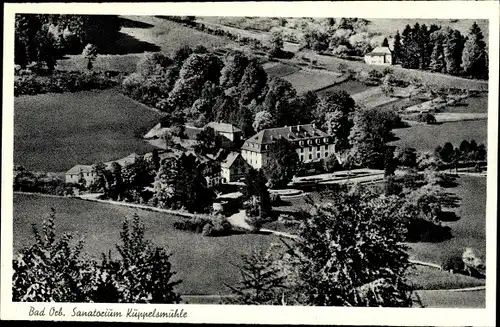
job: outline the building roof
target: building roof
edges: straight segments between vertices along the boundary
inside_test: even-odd
[[[65,173],[68,175],[73,174],[88,173],[92,172],[92,165],[76,165],[70,169]]]
[[[109,166],[113,163],[115,162],[121,165],[122,167],[126,165],[127,164],[134,163],[137,158],[141,156],[135,153],[133,153],[121,159],[111,161],[104,163],[105,165]]]
[[[241,129],[240,129],[236,127],[231,124],[226,123],[214,122],[210,122],[204,126],[213,128],[216,132],[229,133],[234,133],[241,132]]]
[[[226,168],[230,168],[236,160],[240,154],[239,152],[234,152],[234,151],[229,153],[225,160],[221,163],[221,167]]]
[[[373,49],[370,53],[366,54],[372,56],[384,55],[391,54],[391,52],[389,48],[387,47],[382,47],[380,46]]]
[[[300,141],[317,138],[322,138],[329,137],[328,134],[318,129],[312,124],[308,124],[304,125],[300,125],[267,129],[262,130],[250,138],[246,140],[241,149],[257,152],[260,152],[265,149],[263,146],[273,143],[280,138],[284,138],[292,142]]]
[[[185,128],[185,134],[188,140],[196,140],[197,135],[203,130],[202,128],[198,128],[193,126],[186,125]]]
[[[149,139],[157,137],[159,137],[165,128],[164,129],[161,125],[161,123],[159,123],[157,124],[143,136],[145,139]]]

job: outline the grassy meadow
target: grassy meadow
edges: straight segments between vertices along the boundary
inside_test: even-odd
[[[183,280],[178,289],[182,294],[210,294],[229,293],[224,283],[235,284],[240,278],[239,269],[232,264],[239,264],[241,255],[253,249],[266,249],[273,242],[280,242],[276,237],[265,235],[243,234],[221,237],[207,237],[189,232],[174,230],[173,225],[174,220],[181,219],[167,214],[67,198],[55,198],[32,195],[17,194],[14,196],[13,225],[14,252],[18,251],[24,245],[32,244],[34,240],[31,230],[31,224],[36,223],[41,229],[42,219],[48,217],[52,207],[56,210],[56,225],[57,235],[66,232],[77,232],[81,235],[85,236],[86,240],[83,252],[99,261],[101,253],[111,250],[114,257],[118,255],[115,245],[120,242],[119,234],[122,226],[123,219],[132,217],[136,212],[145,224],[145,237],[160,246],[165,246],[172,255],[171,261],[176,272],[175,278]]]
[[[154,148],[143,140],[134,136],[136,132],[149,129],[157,123],[161,114],[119,93],[114,89],[104,91],[86,91],[73,93],[53,94],[46,94],[16,97],[14,103],[14,164],[24,166],[28,169],[54,172],[65,171],[77,164],[92,164],[99,161],[103,162],[124,157],[133,152],[140,153],[150,151]]]
[[[168,20],[153,16],[122,16],[123,25],[120,31],[120,36],[114,45],[110,47],[111,51],[98,55],[94,65],[94,70],[110,70],[128,73],[134,72],[138,61],[144,56],[146,52],[161,52],[169,55],[179,48],[186,45],[192,47],[198,45],[202,45],[210,49],[232,45],[234,45],[234,42],[221,37],[201,32],[196,30]],[[86,70],[86,60],[80,55],[69,55],[57,62],[57,69],[64,70]]]
[[[448,189],[449,192],[454,193],[462,199],[459,207],[452,209],[460,219],[455,221],[443,222],[443,225],[451,227],[453,238],[442,242],[432,243],[425,243],[425,242],[409,244],[410,248],[409,252],[412,257],[418,260],[426,261],[441,264],[445,258],[451,255],[457,254],[461,255],[466,247],[471,247],[477,250],[480,255],[484,257],[486,253],[486,177],[465,176],[461,176],[457,181],[459,185],[453,188]],[[487,219],[494,219],[494,216]]]
[[[486,146],[488,137],[487,128],[487,120],[478,120],[474,121],[466,121],[452,122],[435,125],[420,124],[416,124],[408,128],[403,128],[394,130],[395,136],[400,139],[391,143],[402,148],[409,147],[424,151],[433,151],[438,146],[443,146],[446,142],[450,142],[455,146],[459,146],[464,139],[469,141],[473,139],[479,144],[484,143]]]

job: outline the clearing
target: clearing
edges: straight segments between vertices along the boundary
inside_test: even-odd
[[[140,153],[151,151],[154,147],[134,135],[140,131],[149,129],[157,123],[161,114],[121,94],[116,90],[111,89],[103,91],[87,91],[57,94],[52,93],[30,96],[24,96],[16,97],[14,101],[14,164],[24,166],[30,170],[36,170],[58,172],[67,170],[76,164],[92,164],[99,161],[105,162],[123,157],[133,152]]]
[[[139,215],[145,225],[145,237],[160,246],[165,246],[172,255],[171,260],[174,269],[177,273],[174,278],[183,280],[178,289],[181,294],[212,294],[229,293],[223,283],[236,284],[240,277],[239,269],[232,264],[239,264],[241,255],[255,249],[267,249],[272,242],[280,242],[277,238],[269,235],[249,234],[243,234],[220,237],[208,237],[188,232],[175,230],[172,223],[181,218],[162,213],[154,212],[68,198],[56,198],[34,195],[14,194],[13,226],[14,252],[19,251],[23,246],[35,242],[31,230],[31,224],[36,223],[41,229],[42,219],[48,217],[52,207],[56,210],[56,225],[57,235],[66,232],[78,232],[80,236],[84,235],[86,240],[83,252],[100,261],[100,254],[111,250],[114,257],[118,256],[115,245],[121,241],[119,235],[124,217],[131,218],[135,212]]]
[[[446,189],[451,193],[454,193],[461,198],[461,205],[453,210],[459,218],[455,221],[443,222],[443,225],[451,227],[451,232],[454,237],[443,242],[429,243],[422,242],[409,244],[410,248],[409,254],[415,259],[440,264],[449,256],[457,254],[461,255],[466,247],[471,247],[477,250],[479,254],[484,258],[486,251],[486,177],[462,176],[456,181],[460,184],[453,188]],[[494,219],[496,217],[489,217]]]
[[[485,119],[481,120],[462,121],[445,123],[435,125],[421,124],[415,124],[408,128],[394,129],[395,136],[400,139],[391,143],[401,148],[409,147],[424,151],[433,151],[438,146],[443,146],[446,142],[450,142],[455,146],[459,146],[463,140],[474,140],[479,144],[483,143],[487,146],[487,140],[488,136],[487,129],[488,121]]]
[[[323,70],[309,69],[302,69],[294,73],[285,76],[282,78],[291,83],[298,93],[304,93],[310,91],[314,91],[323,89],[340,82],[342,79],[342,75],[336,73]]]
[[[110,70],[128,73],[134,72],[138,61],[144,56],[146,52],[161,52],[169,55],[179,48],[186,45],[193,47],[197,45],[202,45],[210,49],[234,45],[235,43],[227,39],[202,32],[175,22],[153,16],[122,16],[123,21],[123,25],[120,31],[120,35],[115,45],[110,48],[114,51],[111,53],[99,54],[94,64],[94,70]],[[86,70],[86,60],[80,55],[68,55],[63,59],[57,61],[57,69],[64,70]]]
[[[318,90],[318,95],[324,96],[328,96],[333,93],[337,91],[344,91],[351,95],[363,92],[373,88],[373,87],[365,85],[365,84],[359,81],[355,80],[349,80],[344,82],[319,91]]]

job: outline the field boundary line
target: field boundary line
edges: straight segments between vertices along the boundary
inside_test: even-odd
[[[418,291],[443,292],[465,292],[482,291],[486,290],[486,285],[482,286],[470,287],[465,288],[453,289],[437,289],[429,290],[431,289],[424,290],[420,290]]]
[[[414,264],[419,265],[431,267],[436,268],[442,270],[443,270],[442,266],[434,263],[426,262],[417,260],[409,259],[409,262]]]

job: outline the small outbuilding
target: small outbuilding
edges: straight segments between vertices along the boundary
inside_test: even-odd
[[[372,65],[392,65],[393,60],[392,59],[392,53],[389,47],[381,47],[381,46],[374,49],[364,57],[365,63]]]

